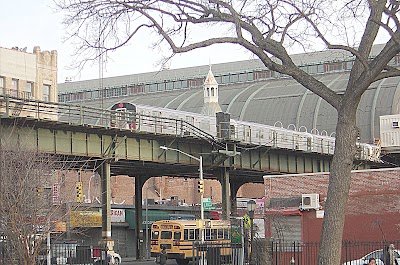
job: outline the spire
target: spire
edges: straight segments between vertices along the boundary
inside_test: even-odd
[[[207,75],[207,76],[205,80],[204,85],[205,86],[211,85],[218,86],[218,84],[213,74],[211,68],[211,64]]]
[[[209,116],[215,116],[216,113],[222,111],[220,106],[218,102],[218,95],[219,93],[218,84],[212,72],[211,68],[211,64],[210,63],[210,68],[206,77],[203,87],[204,103],[202,108],[201,113],[202,114]]]

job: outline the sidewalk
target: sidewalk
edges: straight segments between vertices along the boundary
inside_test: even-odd
[[[122,258],[123,262],[136,262],[134,261],[141,262],[150,262],[154,263],[155,262],[155,258],[148,259],[136,260],[136,258],[134,257],[126,257]]]

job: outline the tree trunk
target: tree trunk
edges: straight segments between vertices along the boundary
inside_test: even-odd
[[[321,246],[318,263],[320,265],[336,265],[340,264],[340,255],[336,254],[341,252],[341,248],[346,206],[350,187],[351,177],[351,172],[356,151],[356,139],[357,135],[356,122],[356,116],[357,102],[347,102],[342,104],[343,107],[338,111],[338,120],[336,130],[336,137],[335,152],[333,158],[331,172],[329,180],[328,193],[325,210],[321,239]]]

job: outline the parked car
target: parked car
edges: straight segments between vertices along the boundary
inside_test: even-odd
[[[111,256],[111,264],[118,265],[120,265],[122,261],[121,258],[121,257],[118,253],[114,252],[113,254],[107,254]]]
[[[120,265],[122,261],[121,257],[118,253],[114,252],[115,253],[107,253],[107,260],[105,261],[100,258],[97,258],[94,260],[94,264],[99,265]]]
[[[376,265],[384,265],[383,258],[383,249],[379,249],[371,252],[368,254],[360,258],[360,259],[349,261],[343,264],[344,265],[363,265],[368,264],[370,258],[375,258],[376,261]],[[394,250],[394,255],[395,263],[396,265],[400,265],[400,250]]]

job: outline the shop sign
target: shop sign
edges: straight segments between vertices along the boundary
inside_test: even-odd
[[[125,210],[123,209],[111,209],[111,222],[114,223],[120,223],[125,222]]]
[[[102,217],[101,212],[95,211],[71,211],[70,214],[70,227],[101,227],[102,225]]]

